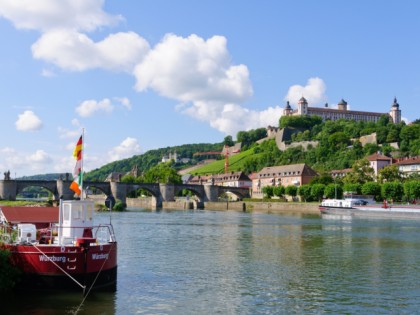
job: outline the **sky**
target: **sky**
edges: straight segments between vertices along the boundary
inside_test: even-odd
[[[420,1],[403,1],[355,0],[351,1],[211,0],[0,0],[0,130],[3,135],[0,144],[0,172],[10,171],[11,178],[49,173],[71,173],[75,164],[72,153],[79,136],[84,132],[84,171],[90,171],[113,161],[127,158],[155,149],[194,143],[219,143],[229,134],[235,140],[237,132],[277,125],[287,101],[294,107],[303,95],[311,107],[324,106],[327,102],[333,109],[343,98],[352,110],[388,113],[396,96],[406,123],[420,118],[420,34]]]

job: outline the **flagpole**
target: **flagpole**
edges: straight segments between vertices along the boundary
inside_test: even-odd
[[[84,200],[83,191],[83,168],[84,150],[85,139],[84,132],[84,128],[82,128],[82,137],[81,154],[81,168],[80,173],[81,179],[80,183],[81,195],[81,200]]]

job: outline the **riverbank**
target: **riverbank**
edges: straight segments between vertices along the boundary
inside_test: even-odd
[[[223,202],[206,202],[199,204],[194,200],[179,199],[172,202],[162,202],[162,209],[175,210],[202,209],[206,210],[227,211],[232,211],[252,213],[284,213],[282,212],[295,213],[319,214],[318,203],[288,202],[254,202],[249,201]],[[155,209],[153,198],[127,198],[127,207],[132,208],[136,208]],[[48,203],[9,201],[1,201],[0,205],[15,206],[48,206]],[[96,203],[103,204],[106,199],[102,197],[100,198],[94,198]]]
[[[162,209],[177,210],[200,209],[222,211],[232,211],[252,213],[277,213],[288,212],[314,214],[319,214],[318,203],[285,202],[246,202],[242,201],[232,202],[206,202],[199,204],[193,200],[180,199],[172,202],[162,202]],[[153,208],[150,198],[127,198],[127,206],[135,208],[147,208],[145,209]]]

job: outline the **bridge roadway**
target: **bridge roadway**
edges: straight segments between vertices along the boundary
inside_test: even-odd
[[[136,184],[116,182],[94,182],[84,181],[84,187],[96,188],[104,193],[108,197],[112,196],[117,200],[125,202],[127,197],[130,193],[139,189],[143,189],[149,192],[156,200],[156,206],[161,207],[163,202],[170,201],[174,201],[176,196],[184,189],[191,191],[203,202],[212,201],[210,202],[218,201],[218,198],[225,193],[229,192],[241,198],[246,198],[250,196],[249,188],[232,187],[209,185],[168,184],[156,183],[146,183]],[[72,181],[68,180],[59,179],[54,181],[42,180],[0,180],[0,199],[5,200],[16,200],[16,196],[28,187],[37,186],[45,188],[54,195],[54,200],[65,199],[74,199],[74,193],[69,187]]]

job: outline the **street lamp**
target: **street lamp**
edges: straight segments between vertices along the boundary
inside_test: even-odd
[[[337,199],[337,189],[336,176],[334,176],[335,190],[335,199]]]

